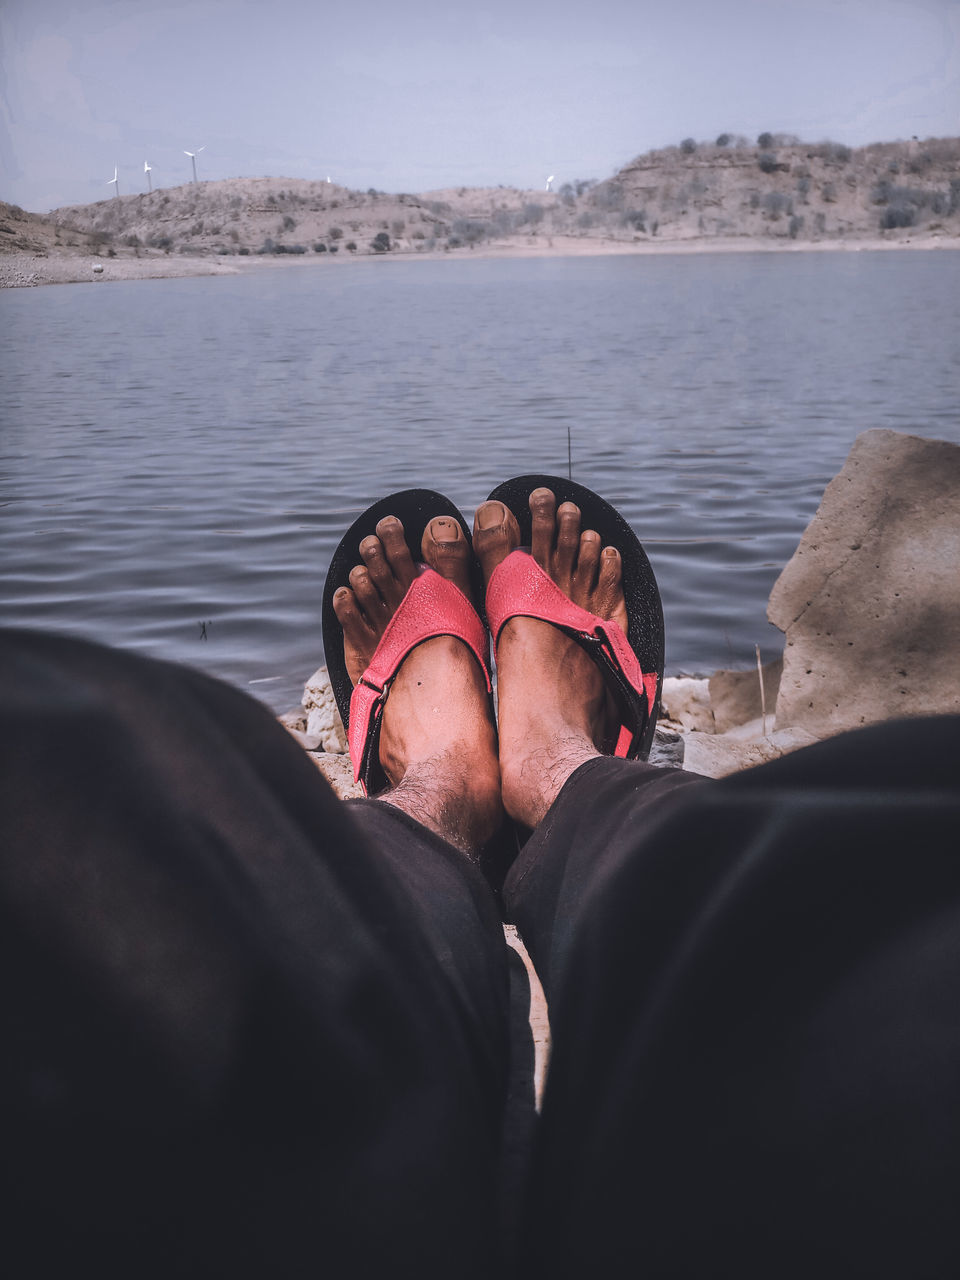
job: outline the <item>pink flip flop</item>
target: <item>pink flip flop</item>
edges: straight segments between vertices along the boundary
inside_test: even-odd
[[[404,660],[417,645],[428,639],[447,635],[459,639],[469,647],[483,670],[488,693],[492,687],[487,660],[489,638],[484,625],[470,602],[456,586],[424,565],[388,625],[370,663],[354,689],[350,699],[348,743],[355,778],[368,794],[369,782],[379,769],[379,739],[383,710],[391,684]]]
[[[615,508],[588,488],[567,478],[542,475],[524,475],[499,485],[489,497],[502,502],[512,511],[520,527],[522,545],[529,545],[532,528],[528,497],[535,488],[548,487],[554,492],[558,505],[567,500],[577,503],[582,513],[584,527],[598,531],[604,544],[616,546],[620,550],[628,624],[626,634],[619,624],[598,617],[572,603],[526,550],[515,550],[494,571],[487,590],[486,613],[495,649],[504,625],[511,617],[526,616],[549,622],[576,640],[600,667],[618,701],[621,722],[614,754],[623,758],[646,760],[655,734],[663,672],[663,614],[654,573],[635,533]]]
[[[420,562],[422,535],[431,518],[447,514],[458,521],[467,539],[471,535],[462,515],[450,500],[433,491],[418,489],[391,494],[364,511],[342,538],[332,558],[324,586],[323,605],[323,631],[325,658],[337,706],[346,731],[354,776],[367,795],[375,794],[388,784],[379,759],[379,742],[384,703],[401,664],[417,644],[440,635],[450,635],[463,641],[477,658],[490,691],[489,636],[481,619],[467,597],[455,585],[424,565],[384,632],[372,660],[354,689],[346,668],[343,645],[343,633],[333,608],[333,597],[339,587],[349,584],[349,571],[359,560],[359,542],[374,531],[381,517],[395,514],[403,524],[405,538],[415,562]],[[474,564],[471,570],[479,598],[480,582],[479,568]]]

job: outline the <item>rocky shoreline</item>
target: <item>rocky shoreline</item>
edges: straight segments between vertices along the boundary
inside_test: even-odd
[[[533,240],[522,238],[488,242],[481,246],[383,255],[340,256],[222,257],[141,252],[139,256],[98,257],[57,249],[41,254],[22,249],[0,253],[0,288],[36,287],[44,285],[249,274],[267,270],[338,270],[350,263],[384,261],[432,261],[617,256],[651,256],[743,253],[882,252],[897,250],[960,250],[960,236],[932,235],[886,239],[879,237],[838,240],[796,241],[742,237],[649,241],[641,243],[559,236]]]
[[[784,632],[784,657],[757,670],[716,672],[709,678],[669,677],[663,683],[660,720],[650,761],[718,778],[749,768],[844,731],[892,718],[960,712],[960,445],[875,429],[858,436],[840,473],[829,484],[816,514],[771,592],[767,618]],[[342,798],[357,796],[342,726],[323,666],[306,683],[301,707],[280,717]]]

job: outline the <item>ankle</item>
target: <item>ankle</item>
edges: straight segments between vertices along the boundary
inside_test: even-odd
[[[500,770],[495,757],[452,749],[411,763],[395,787],[377,798],[398,808],[468,856],[473,858],[496,834],[503,822]]]
[[[539,825],[573,772],[584,763],[600,755],[589,734],[563,724],[534,741],[528,736],[511,744],[501,743],[501,793],[504,810],[513,819],[532,829]]]

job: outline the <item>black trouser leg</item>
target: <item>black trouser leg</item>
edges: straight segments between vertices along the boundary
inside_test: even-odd
[[[344,806],[264,707],[198,673],[65,638],[10,632],[0,638],[0,947],[3,961],[4,1255],[16,1275],[59,1276],[81,1268],[105,1277],[387,1275],[488,1277],[498,1261],[495,1184],[505,1067],[506,966],[497,911],[479,876],[440,841],[384,805]]]
[[[960,1273],[960,1248],[955,1225],[960,1149],[960,720],[948,717],[882,726],[837,739],[719,783],[664,782],[612,760],[578,770],[510,875],[506,899],[549,977],[554,1047],[526,1227],[523,1274],[537,1276],[954,1276]]]

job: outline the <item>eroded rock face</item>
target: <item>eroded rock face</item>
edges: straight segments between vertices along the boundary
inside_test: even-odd
[[[774,715],[783,665],[782,658],[762,666],[763,696],[761,697],[760,676],[755,668],[741,671],[723,670],[714,673],[709,679],[709,699],[714,716],[716,732],[720,734],[758,718],[764,713],[771,721]]]
[[[776,707],[777,726],[799,726],[820,737],[894,717],[960,711],[960,446],[876,429],[858,436],[841,472],[830,484],[794,555],[775,584],[768,606],[768,619],[786,633],[784,664]]]

